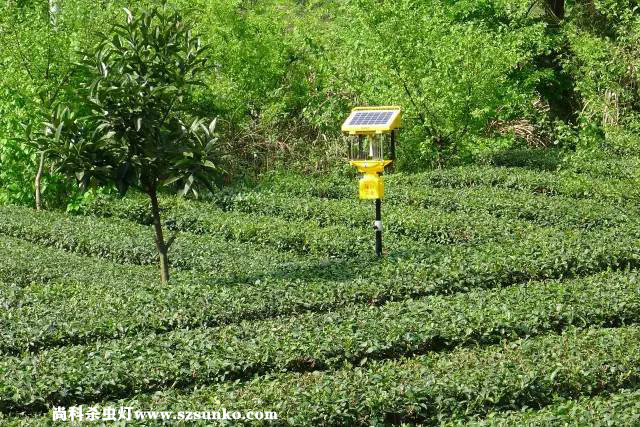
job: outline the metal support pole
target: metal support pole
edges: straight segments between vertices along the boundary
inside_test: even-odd
[[[394,161],[396,160],[396,131],[392,130],[390,135],[391,141],[391,145],[390,149],[391,151],[390,155],[390,159]]]
[[[396,155],[396,130],[392,130],[390,134],[390,158],[393,162],[389,165],[389,170],[390,172],[394,172],[395,167]]]
[[[377,257],[382,257],[382,230],[381,207],[381,199],[376,199],[375,202],[376,214],[376,218],[374,228],[376,232],[376,242],[375,247]]]

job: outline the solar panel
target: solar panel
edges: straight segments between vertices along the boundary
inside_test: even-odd
[[[342,131],[353,135],[358,134],[387,133],[401,126],[401,108],[394,106],[386,106],[384,107],[362,107],[354,108],[341,127]]]
[[[383,111],[361,111],[355,112],[352,116],[351,120],[348,125],[350,126],[371,125],[383,125],[388,123],[392,117],[395,111]]]

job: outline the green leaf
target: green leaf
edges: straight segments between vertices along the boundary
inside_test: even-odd
[[[181,177],[179,176],[175,176],[167,178],[165,180],[161,181],[161,185],[163,186],[167,186],[181,179]]]

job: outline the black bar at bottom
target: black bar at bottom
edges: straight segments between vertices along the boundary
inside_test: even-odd
[[[382,256],[382,237],[381,214],[381,199],[375,199],[376,215],[376,242],[375,246],[376,254],[378,257]]]

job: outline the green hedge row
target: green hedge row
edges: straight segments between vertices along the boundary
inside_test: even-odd
[[[100,258],[88,258],[54,248],[42,247],[12,237],[1,237],[0,242],[0,280],[11,284],[0,288],[0,299],[8,310],[0,312],[1,332],[0,349],[7,351],[18,351],[46,346],[90,341],[104,337],[116,337],[134,334],[140,331],[166,331],[176,328],[235,322],[245,319],[260,319],[284,314],[327,309],[349,303],[348,295],[371,295],[366,282],[350,291],[349,280],[367,270],[367,266],[354,260],[353,264],[308,262],[277,266],[248,262],[242,263],[243,270],[234,273],[236,282],[229,276],[176,271],[169,286],[160,286],[155,268],[151,266],[118,265]],[[20,337],[13,335],[22,328]]]
[[[502,189],[413,189],[406,186],[388,190],[389,196],[385,199],[383,211],[386,230],[421,240],[441,240],[441,236],[453,236],[444,240],[454,243],[466,241],[459,236],[479,234],[473,241],[494,239],[513,230],[539,226],[554,226],[562,228],[594,229],[625,225],[634,220],[640,213],[637,207],[598,203],[588,200],[578,200],[561,197],[549,197]],[[336,200],[289,196],[278,193],[246,192],[232,195],[219,196],[214,202],[225,210],[276,216],[291,220],[312,220],[322,226],[331,225],[344,225],[352,227],[365,227],[371,224],[372,204],[351,200]]]
[[[152,228],[113,218],[108,220],[86,217],[71,217],[57,212],[37,212],[24,207],[4,206],[0,208],[0,234],[23,239],[39,244],[58,248],[88,256],[96,256],[122,263],[148,265],[157,264],[157,253],[153,239]],[[268,248],[250,243],[229,242],[222,238],[184,233],[178,237],[171,248],[169,257],[172,266],[179,269],[190,269],[214,273],[223,277],[228,274],[232,275],[243,271],[248,263],[259,264],[268,271],[275,265],[288,263],[304,259],[293,254],[280,252],[275,248]],[[241,220],[237,220],[239,227],[244,227]],[[250,229],[251,224],[245,226]]]
[[[284,193],[289,195],[302,196],[308,196],[326,199],[357,199],[358,195],[358,177],[349,178],[342,176],[333,176],[311,179],[307,176],[294,173],[278,173],[265,175],[254,187],[258,192],[269,192]]]
[[[219,235],[231,240],[249,241],[301,253],[319,253],[352,255],[370,250],[372,240],[373,204],[342,200],[329,200],[306,198],[291,198],[274,193],[246,193],[219,199],[217,203],[226,213],[209,203],[191,201],[185,202],[170,198],[165,199],[167,224],[172,228],[193,233]],[[386,205],[383,210],[387,245],[403,244],[403,239],[396,236],[404,236],[416,241],[440,244],[478,244],[490,241],[514,237],[532,231],[536,225],[518,219],[508,220],[497,218],[486,211],[453,213],[432,209]],[[131,205],[145,202],[124,199],[107,201],[99,200],[87,207],[85,213],[105,217],[115,216],[136,221],[138,217]]]
[[[426,241],[443,244],[481,243],[508,238],[515,234],[520,234],[532,231],[536,225],[516,219],[497,218],[486,211],[447,212],[435,207],[402,206],[394,200],[389,199],[389,203],[385,202],[383,209],[383,219],[386,231],[411,238],[418,241]],[[354,200],[335,200],[304,198],[292,198],[275,193],[271,194],[261,193],[245,193],[223,199],[217,202],[226,210],[279,216],[292,220],[301,219],[314,220],[323,225],[341,224],[364,228],[371,225],[373,216],[373,204]]]
[[[501,245],[493,244],[476,247],[452,247],[446,252],[411,253],[404,257],[392,257],[379,261],[368,257],[320,262],[310,260],[285,266],[266,266],[263,261],[231,260],[228,273],[214,276],[194,274],[175,275],[173,283],[156,291],[150,281],[144,285],[152,290],[130,296],[130,307],[110,308],[101,298],[110,291],[117,295],[128,295],[135,282],[116,279],[121,269],[105,270],[104,277],[112,277],[107,284],[96,284],[85,294],[85,285],[99,279],[92,266],[85,270],[86,280],[71,285],[54,287],[50,297],[44,285],[43,297],[82,301],[86,308],[100,314],[100,320],[84,325],[87,319],[72,312],[60,314],[62,321],[41,336],[37,334],[39,342],[34,347],[67,340],[83,342],[103,335],[116,336],[134,333],[147,324],[150,329],[161,331],[174,328],[227,323],[243,319],[257,319],[300,312],[329,310],[352,303],[381,304],[390,300],[401,300],[425,295],[444,294],[512,285],[538,279],[561,278],[590,274],[610,268],[619,269],[638,266],[640,259],[639,230],[626,229],[611,229],[601,233],[577,232],[556,235],[545,230]],[[30,266],[40,261],[30,259],[29,248],[12,253],[11,243],[5,251],[15,264],[23,267],[5,269],[0,281],[18,280],[18,272],[25,271],[23,282],[31,279]],[[16,313],[15,317],[47,317],[42,314],[57,312],[55,304],[46,303],[32,306],[34,312]],[[43,257],[51,257],[50,265],[66,255],[62,252],[43,252]],[[114,310],[125,319],[142,319],[119,322],[110,321],[109,310]],[[147,315],[139,315],[152,303],[157,308]],[[84,262],[78,262],[76,279],[82,274]],[[242,285],[230,286],[232,274]],[[126,316],[128,310],[137,312],[136,316]]]
[[[491,187],[516,190],[531,193],[551,195],[562,195],[570,198],[624,201],[632,201],[637,198],[639,189],[634,179],[622,179],[608,178],[596,179],[586,174],[578,174],[570,172],[559,172],[537,171],[524,168],[483,166],[479,165],[460,167],[415,174],[394,174],[384,177],[387,185],[386,190],[392,191],[393,187],[417,188],[446,188]],[[324,181],[310,180],[303,176],[285,175],[272,180],[267,180],[259,185],[257,189],[302,196],[329,198],[355,198],[357,193],[357,180],[344,178]]]
[[[636,217],[637,208],[622,209],[617,206],[561,197],[548,197],[504,189],[438,189],[402,182],[403,176],[392,176],[397,182],[390,185],[384,214],[387,236],[394,240],[395,234],[416,240],[442,244],[481,243],[528,232],[535,226],[551,226],[590,229],[626,225]],[[210,234],[231,241],[250,242],[303,254],[310,253],[348,256],[370,250],[372,205],[355,200],[335,200],[293,197],[278,193],[251,192],[238,194],[222,193],[214,198],[214,204],[231,213],[223,213],[210,203],[186,202],[167,196],[162,200],[168,225],[178,230],[201,234]],[[148,202],[143,198],[118,200],[99,199],[85,208],[85,213],[106,217],[117,217],[148,224]]]
[[[157,283],[159,275],[155,266],[143,266],[128,264],[115,264],[105,259],[80,255],[51,247],[42,246],[9,236],[0,236],[0,281],[5,281],[9,287],[5,286],[0,287],[0,297],[9,298],[8,289],[14,289],[14,296],[10,299],[15,302],[28,300],[32,293],[24,288],[33,283],[47,284],[53,282],[81,283],[89,288],[90,284],[98,280],[114,290],[114,283],[128,283],[133,289],[146,283]]]
[[[346,366],[338,371],[297,374],[280,374],[258,378],[245,383],[222,383],[190,391],[167,390],[104,403],[109,405],[170,410],[195,410],[214,407],[236,411],[263,410],[276,411],[281,424],[308,425],[386,425],[404,422],[412,424],[434,424],[453,419],[485,415],[492,412],[529,408],[538,409],[551,404],[582,396],[611,393],[624,388],[637,388],[640,384],[640,354],[637,350],[640,332],[636,326],[626,328],[579,331],[569,330],[561,336],[551,335],[483,348],[461,348],[448,353],[427,355],[392,361],[374,361],[364,367]],[[190,367],[185,367],[185,376],[190,373]]]
[[[249,377],[270,372],[336,369],[346,362],[361,366],[374,359],[393,358],[452,348],[460,345],[497,343],[502,340],[537,335],[551,331],[560,331],[570,326],[611,326],[637,322],[640,318],[640,298],[637,275],[607,274],[572,282],[535,284],[489,292],[476,292],[449,297],[435,297],[422,300],[391,303],[381,307],[350,307],[324,314],[311,314],[260,322],[246,322],[213,329],[178,330],[162,335],[149,334],[79,346],[44,350],[37,354],[5,357],[0,363],[0,371],[4,372],[4,380],[0,380],[0,410],[11,411],[42,409],[47,405],[64,405],[163,389],[170,386],[187,386]],[[31,329],[11,325],[17,335],[4,340],[20,343],[31,335]]]
[[[446,424],[450,426],[463,425],[480,427],[485,426],[505,427],[516,426],[563,426],[567,425],[584,426],[606,426],[610,427],[625,426],[635,426],[640,425],[640,390],[621,390],[614,394],[570,400],[555,404],[537,411],[530,410],[521,412],[493,413],[482,419],[454,421]]]
[[[258,212],[241,213],[224,211],[212,204],[172,197],[162,197],[161,202],[165,223],[170,229],[202,235],[209,235],[233,242],[247,242],[283,251],[289,251],[300,254],[314,254],[336,256],[348,256],[371,250],[372,238],[372,215],[362,216],[361,222],[371,226],[366,230],[355,230],[337,221],[327,227],[322,227],[315,221],[309,221],[305,218],[281,218],[276,215],[263,215]],[[129,220],[142,224],[150,224],[148,200],[140,197],[122,199],[98,198],[83,209],[82,214],[108,218],[112,217]]]
[[[615,226],[622,226],[636,220],[640,212],[636,205],[630,203],[622,206],[616,203],[584,199],[573,199],[561,196],[546,196],[499,188],[483,188],[449,189],[445,188],[412,190],[399,186],[390,196],[389,200],[395,204],[419,207],[433,207],[455,212],[476,212],[481,211],[489,213],[503,221],[522,220],[541,226],[552,225],[563,228],[597,229]]]
[[[454,188],[478,186],[487,186],[512,189],[549,195],[561,195],[578,199],[587,198],[605,200],[634,200],[638,195],[638,189],[634,180],[614,179],[595,179],[587,175],[568,173],[534,171],[523,168],[508,168],[484,166],[475,166],[450,169],[411,175],[405,174],[394,175],[390,181],[397,185],[410,185],[427,186],[441,188]]]
[[[640,168],[640,157],[636,156],[619,156],[601,155],[590,153],[575,153],[574,156],[568,158],[563,164],[563,170],[579,174],[584,174],[596,178],[600,178],[604,177],[609,178],[631,180],[638,178],[638,171]]]

